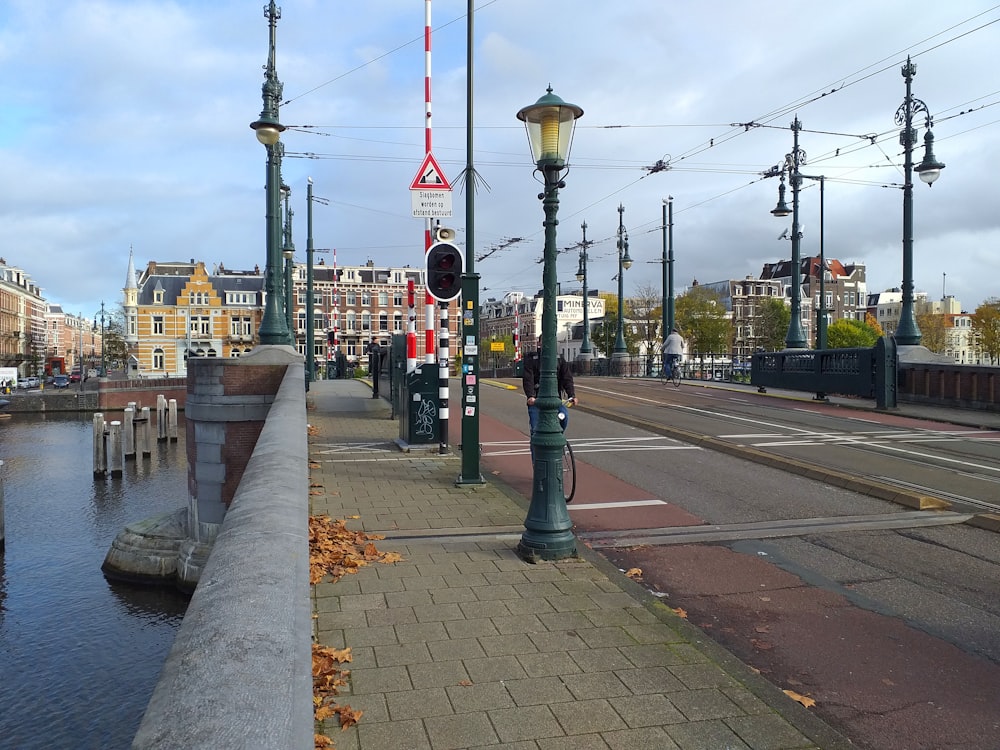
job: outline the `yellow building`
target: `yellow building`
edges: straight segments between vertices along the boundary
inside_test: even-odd
[[[130,377],[185,377],[187,358],[192,356],[235,357],[248,352],[256,345],[263,309],[263,275],[257,267],[252,271],[231,271],[217,266],[210,275],[203,262],[149,262],[144,272],[136,276],[131,255],[124,294],[125,338],[129,351],[127,369]]]

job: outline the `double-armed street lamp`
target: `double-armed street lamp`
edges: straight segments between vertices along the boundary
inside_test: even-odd
[[[780,171],[779,196],[777,206],[771,212],[773,216],[784,217],[792,215],[791,239],[792,251],[790,274],[791,298],[791,317],[786,338],[786,349],[799,349],[806,348],[806,339],[801,320],[801,285],[800,281],[801,263],[800,255],[801,235],[799,220],[799,193],[802,177],[799,167],[806,162],[806,152],[799,148],[799,132],[802,126],[797,116],[790,126],[793,132],[793,150],[786,155],[784,163]],[[791,210],[785,202],[785,177],[787,173],[791,185],[793,201]]]
[[[618,208],[619,216],[619,226],[617,234],[618,264],[618,311],[616,329],[616,336],[613,354],[613,359],[617,361],[627,358],[628,354],[624,336],[624,276],[623,271],[629,269],[633,263],[628,251],[629,247],[628,238],[623,222],[624,207],[620,204]]]
[[[538,422],[530,440],[534,458],[531,502],[524,524],[525,530],[518,545],[518,553],[528,561],[565,559],[576,555],[576,543],[563,492],[562,455],[565,443],[558,417],[560,402],[557,377],[557,256],[556,233],[559,189],[564,187],[563,174],[566,169],[575,123],[584,112],[580,107],[565,102],[549,89],[538,101],[521,109],[516,115],[525,125],[533,159],[538,171],[542,173],[544,189],[539,198],[543,201],[545,237],[543,256],[543,281],[542,348],[539,365]]]
[[[284,222],[282,238],[282,253],[284,260],[284,306],[286,321],[292,345],[295,346],[295,309],[293,276],[294,260],[294,244],[292,238],[292,222],[293,212],[290,206],[291,187],[286,184],[282,183],[280,189],[284,204]]]
[[[673,266],[674,262],[673,245],[673,218],[672,195],[663,200],[663,215],[662,288],[663,292],[662,309],[662,339],[665,340],[675,327],[675,307]],[[667,368],[667,355],[665,350],[662,355],[663,359],[661,365],[665,373]]]
[[[912,95],[911,84],[916,72],[916,65],[908,58],[902,69],[906,91],[904,101],[895,114],[895,123],[904,127],[900,134],[900,142],[904,150],[903,221],[903,271],[901,317],[895,333],[896,344],[920,346],[922,336],[917,325],[914,310],[913,248],[913,195],[912,172],[916,171],[924,182],[931,186],[945,166],[935,158],[933,151],[934,136],[932,130],[933,119],[925,103]],[[925,148],[924,158],[918,166],[913,167],[912,152],[918,134],[912,123],[914,115],[922,112],[926,114],[924,142]]]
[[[269,51],[262,88],[263,108],[258,119],[250,125],[260,143],[264,145],[267,153],[266,191],[266,253],[265,276],[265,303],[259,335],[261,345],[289,345],[291,336],[285,318],[281,313],[281,229],[279,217],[281,209],[280,200],[279,135],[286,128],[279,122],[279,104],[283,87],[277,76],[275,66],[275,47],[276,23],[282,13],[273,0],[263,9],[269,24]]]
[[[588,259],[587,252],[588,243],[586,237],[587,224],[584,220],[581,226],[583,233],[583,240],[581,244],[578,269],[575,278],[582,283],[583,313],[583,327],[582,340],[578,360],[586,362],[592,359],[592,351],[590,337],[589,314],[589,302],[587,276],[587,263]]]

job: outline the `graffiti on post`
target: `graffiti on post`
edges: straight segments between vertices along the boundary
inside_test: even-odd
[[[433,437],[434,419],[436,415],[436,406],[433,400],[424,398],[421,402],[415,418],[415,435]]]

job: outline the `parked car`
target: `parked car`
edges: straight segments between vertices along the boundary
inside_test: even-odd
[[[25,389],[36,388],[40,387],[40,379],[36,376],[27,376],[18,380],[18,387]]]
[[[69,376],[65,375],[58,375],[54,377],[52,383],[53,387],[58,388],[65,388],[69,386],[70,382]]]
[[[69,379],[69,383],[76,383],[81,381],[81,375],[79,371],[77,371],[70,374]]]

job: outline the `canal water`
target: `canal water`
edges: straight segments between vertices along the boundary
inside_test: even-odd
[[[186,462],[183,421],[178,442],[156,443],[151,457],[127,462],[123,478],[93,479],[91,415],[16,415],[0,420],[0,456],[5,498],[5,551],[0,554],[0,748],[21,750],[62,748],[111,750],[129,748],[184,613],[188,598],[167,587],[143,587],[112,583],[103,578],[100,567],[114,537],[128,524],[186,505]]]

